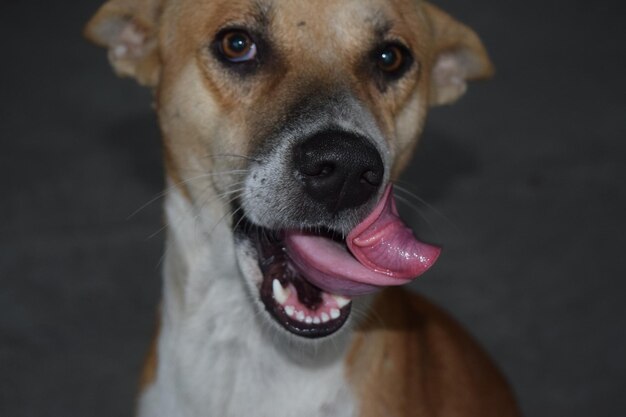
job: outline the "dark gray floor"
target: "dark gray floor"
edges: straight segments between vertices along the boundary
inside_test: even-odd
[[[446,252],[436,268],[414,286],[450,310],[492,353],[513,384],[526,416],[626,416],[626,306],[622,300],[626,287],[625,235],[626,193],[626,107],[624,5],[617,1],[474,1],[449,0],[437,2],[480,32],[499,70],[494,81],[474,86],[458,105],[433,111],[417,158],[404,179],[434,208],[419,207],[424,221],[413,218],[422,235],[443,244]],[[80,29],[99,1],[32,2],[3,0],[0,6],[0,402],[0,416],[130,416],[137,372],[152,326],[159,289],[158,264],[162,247],[162,234],[147,238],[160,228],[160,203],[151,204],[129,220],[127,216],[159,192],[162,185],[158,135],[147,92],[110,74],[103,52],[82,41]]]

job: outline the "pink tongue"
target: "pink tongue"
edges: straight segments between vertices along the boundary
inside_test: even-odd
[[[286,232],[285,241],[288,252],[300,273],[310,282],[328,292],[349,296],[359,295],[375,291],[381,287],[406,284],[423,273],[433,265],[440,253],[440,249],[417,240],[410,229],[399,218],[392,192],[392,186],[389,185],[380,201],[369,216],[352,230],[347,238],[347,245],[353,256],[348,253],[342,245],[327,238],[310,234],[293,231]]]

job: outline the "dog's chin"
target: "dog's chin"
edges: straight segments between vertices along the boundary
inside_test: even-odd
[[[240,219],[240,226],[236,235],[236,246],[238,262],[247,286],[264,318],[278,331],[301,340],[320,339],[338,335],[349,325],[352,308],[352,299],[328,293],[315,286],[302,277],[287,253],[279,233],[253,225],[245,219]]]

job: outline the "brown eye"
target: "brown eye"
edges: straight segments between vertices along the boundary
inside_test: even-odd
[[[250,61],[256,58],[257,50],[256,45],[247,33],[239,30],[234,30],[228,32],[223,35],[221,40],[219,43],[219,50],[223,57],[229,61],[234,63]]]
[[[378,68],[385,72],[390,73],[396,72],[404,67],[405,61],[405,53],[399,46],[395,45],[388,45],[381,49],[377,58],[377,64]]]

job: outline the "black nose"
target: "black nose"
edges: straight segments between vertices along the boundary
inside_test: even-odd
[[[312,136],[295,148],[294,162],[299,176],[304,186],[305,192],[313,199],[323,204],[332,213],[364,204],[367,200],[375,194],[382,182],[384,174],[383,162],[379,153],[366,139],[346,132],[326,131]]]

